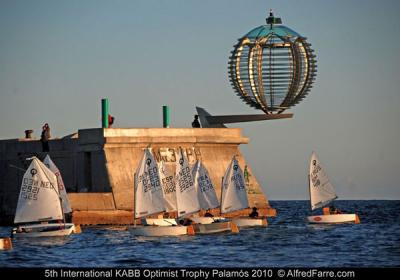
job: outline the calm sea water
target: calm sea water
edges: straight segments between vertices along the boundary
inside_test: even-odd
[[[14,250],[0,252],[0,267],[7,267],[165,267],[286,267],[290,266],[305,267],[400,267],[400,201],[339,201],[334,204],[347,212],[357,212],[362,220],[360,225],[351,224],[328,226],[307,225],[304,220],[308,213],[308,201],[271,201],[271,205],[278,210],[278,217],[269,219],[268,228],[244,229],[238,234],[226,234],[195,236],[154,238],[134,237],[130,232],[101,227],[82,227],[83,233],[63,238],[40,238],[24,240],[13,240]],[[0,236],[8,236],[11,227],[1,227]]]

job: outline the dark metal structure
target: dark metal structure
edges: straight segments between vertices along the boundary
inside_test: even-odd
[[[266,20],[268,24],[260,26],[250,31],[246,35],[239,39],[232,52],[229,63],[229,77],[232,85],[238,96],[251,106],[257,109],[263,110],[267,115],[272,114],[280,114],[285,110],[300,102],[309,92],[316,75],[317,68],[315,56],[306,38],[300,35],[296,32],[285,26],[281,25],[281,19],[274,17],[271,10],[270,15]]]

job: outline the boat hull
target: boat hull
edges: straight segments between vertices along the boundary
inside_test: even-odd
[[[192,217],[190,218],[194,223],[199,224],[211,224],[215,222],[223,222],[227,221],[227,219],[223,217]]]
[[[324,224],[345,223],[358,223],[360,222],[357,214],[332,214],[330,215],[322,215],[308,216],[307,219],[309,223],[320,224]]]
[[[75,225],[71,223],[66,223],[64,224],[48,224],[26,225],[22,225],[17,228],[14,228],[12,233],[13,237],[47,237],[66,236],[72,234],[70,233],[75,233]]]
[[[240,228],[241,227],[267,227],[268,223],[266,218],[265,217],[261,218],[253,218],[243,217],[239,217],[237,218],[233,218],[232,221],[233,222]]]
[[[170,236],[178,236],[190,234],[190,230],[189,227],[191,226],[138,226],[129,229],[132,234],[139,236],[155,237]]]
[[[142,224],[148,226],[174,226],[178,225],[176,220],[175,219],[165,218],[145,218],[147,219],[142,219]]]
[[[193,224],[194,232],[197,234],[211,234],[225,232],[231,232],[232,230],[232,223],[230,222],[213,222],[215,223],[205,224]]]

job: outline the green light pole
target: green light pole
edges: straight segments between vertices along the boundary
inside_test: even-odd
[[[105,98],[101,100],[102,108],[102,128],[108,128],[109,126],[108,118],[109,112],[109,103],[107,98]]]
[[[163,127],[165,128],[169,128],[170,126],[170,110],[169,106],[165,105],[163,107]]]

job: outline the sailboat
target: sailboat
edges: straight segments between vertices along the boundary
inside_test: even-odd
[[[158,166],[160,181],[163,190],[165,207],[166,207],[166,212],[172,212],[177,211],[176,193],[175,174],[167,170],[167,167],[163,160],[159,162]],[[144,225],[170,226],[173,225],[177,225],[176,219],[170,218],[146,218],[141,220]]]
[[[195,164],[192,169],[192,176],[193,178],[198,200],[200,205],[200,209],[204,210],[208,210],[216,208],[220,206],[215,190],[210,177],[207,170],[200,160],[197,160]],[[195,222],[194,227],[196,233],[217,233],[221,232],[230,231],[237,233],[238,229],[236,225],[222,217],[191,217],[191,221]]]
[[[62,208],[64,215],[66,215],[72,213],[72,211],[71,206],[69,201],[64,183],[60,172],[58,168],[51,159],[49,155],[46,155],[45,160],[44,158],[43,163],[56,175],[58,186],[59,193],[61,200],[62,204]]]
[[[221,196],[221,206],[220,210],[221,214],[225,214],[244,209],[249,208],[249,204],[247,195],[247,191],[245,187],[244,176],[243,172],[235,156],[234,155],[231,162],[226,171],[222,181]],[[231,220],[239,227],[261,226],[266,227],[267,225],[267,221],[265,217],[256,218],[244,217],[238,217]]]
[[[323,208],[323,215],[308,216],[307,219],[309,223],[327,224],[336,223],[350,223],[348,222],[361,223],[357,214],[331,214],[327,206],[333,202],[337,197],[336,192],[320,162],[315,152],[312,152],[309,169],[309,176],[308,174],[310,197],[311,211],[321,208]]]
[[[74,224],[70,223],[65,223],[58,186],[56,175],[50,170],[36,157],[31,157],[32,161],[29,167],[24,174],[19,195],[14,222],[18,227],[12,229],[12,235],[16,237],[37,237],[60,236],[68,235],[76,231]]]
[[[190,234],[194,234],[192,226],[171,225],[167,226],[148,225],[140,226],[136,226],[136,218],[143,218],[153,214],[162,213],[166,211],[165,203],[159,175],[157,163],[152,154],[149,148],[146,148],[144,152],[143,157],[134,176],[134,187],[135,191],[134,200],[134,220],[135,226],[131,228],[131,232],[136,235],[157,237],[155,236],[173,236]]]
[[[194,223],[192,227],[196,233],[202,234],[215,233],[227,231],[235,231],[235,226],[228,221],[223,222],[216,224],[214,222],[219,220],[218,218],[195,217],[192,215],[198,212],[202,209],[206,210],[220,206],[207,171],[204,166],[199,162],[195,164],[194,169],[190,169],[188,160],[182,149],[177,154],[178,159],[176,162],[175,175],[167,171],[164,161],[159,163],[159,172],[161,184],[163,189],[165,206],[167,212],[178,211],[178,219],[158,218],[147,218],[141,221],[147,225],[167,226],[176,225],[183,223],[188,219]],[[197,172],[193,173],[196,168]],[[208,181],[208,185],[204,184]],[[220,220],[224,219],[221,216]]]

